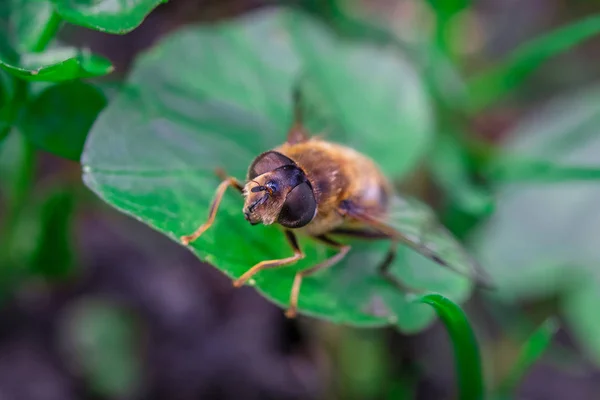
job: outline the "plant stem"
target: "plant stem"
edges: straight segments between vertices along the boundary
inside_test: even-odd
[[[28,139],[22,136],[22,153],[17,165],[16,172],[7,206],[7,215],[0,237],[2,241],[0,245],[0,254],[6,256],[7,261],[11,262],[11,251],[17,227],[22,214],[23,208],[33,189],[36,162],[35,149]],[[7,124],[6,131],[0,134],[6,136],[19,119],[21,112],[28,100],[29,92],[29,82],[14,77],[14,95],[10,102],[6,115]],[[32,49],[35,53],[43,51],[54,38],[60,27],[61,20],[57,13],[53,12]],[[15,130],[15,134],[22,135],[21,131]]]
[[[60,28],[62,21],[60,17],[57,13],[53,11],[43,30],[35,43],[30,50],[33,52],[42,52],[55,37],[57,33]]]

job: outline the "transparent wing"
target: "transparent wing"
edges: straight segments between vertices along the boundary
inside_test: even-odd
[[[469,255],[463,246],[439,221],[431,208],[419,200],[395,195],[391,200],[390,211],[385,220],[379,220],[379,222],[386,225],[399,233],[399,238],[401,242],[441,265],[473,279],[481,286],[491,288],[492,286],[490,278],[473,257]]]

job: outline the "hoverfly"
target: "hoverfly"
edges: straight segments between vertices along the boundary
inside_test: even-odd
[[[334,265],[347,255],[352,247],[335,239],[339,236],[375,240],[390,240],[390,250],[377,269],[379,273],[402,291],[414,291],[391,274],[390,269],[400,242],[440,265],[466,275],[457,265],[468,266],[471,278],[488,287],[487,278],[476,263],[466,253],[459,242],[436,220],[432,209],[419,201],[402,197],[395,193],[391,184],[373,160],[351,148],[315,137],[310,137],[304,127],[299,90],[294,90],[294,120],[284,143],[257,156],[249,167],[245,184],[221,172],[222,183],[218,186],[206,220],[193,234],[180,237],[182,244],[187,245],[199,238],[213,223],[226,189],[231,186],[238,190],[244,197],[243,215],[250,224],[281,224],[293,254],[286,258],[263,261],[251,267],[232,284],[236,287],[241,287],[260,271],[293,264],[303,258],[304,254],[297,241],[297,234],[306,235],[339,251],[321,263],[295,273],[286,316],[292,318],[296,316],[302,279]]]

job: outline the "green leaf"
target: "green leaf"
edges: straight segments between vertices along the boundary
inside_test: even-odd
[[[429,160],[429,165],[431,169],[432,175],[437,184],[440,185],[449,196],[451,201],[455,203],[461,210],[475,216],[485,216],[489,214],[493,211],[493,200],[490,194],[486,192],[483,188],[476,185],[473,181],[471,168],[468,164],[468,156],[465,149],[458,140],[455,134],[446,133],[438,136],[434,149]]]
[[[0,67],[17,77],[30,81],[43,81],[58,82],[76,79],[77,78],[87,78],[101,76],[112,72],[113,68],[109,60],[97,55],[91,54],[86,51],[69,48],[58,48],[48,50],[43,53],[35,53],[23,55],[18,63],[8,61],[5,59],[0,59]]]
[[[600,290],[598,267],[600,255],[597,239],[600,235],[600,188],[597,180],[578,180],[562,181],[550,184],[545,180],[536,181],[499,183],[495,189],[497,201],[496,211],[487,223],[473,234],[473,243],[478,248],[479,258],[492,277],[498,288],[496,295],[508,301],[543,299],[563,295],[570,299],[579,298],[573,293],[594,293]],[[600,170],[600,138],[597,127],[600,120],[600,88],[596,86],[574,92],[535,111],[519,123],[506,142],[503,153],[510,157],[551,160],[554,168],[569,169],[573,167]],[[593,302],[577,302],[579,307],[566,307],[565,316],[572,326],[585,326],[591,328],[577,330],[577,338],[585,347],[596,349],[591,353],[600,364],[600,324],[584,321],[597,311]],[[497,162],[506,166],[509,161],[501,159]]]
[[[336,360],[336,368],[339,381],[338,385],[339,389],[338,397],[348,399],[368,399],[381,398],[390,379],[389,367],[391,363],[387,339],[384,331],[378,330],[363,330],[349,329],[342,332],[339,338],[339,355]]]
[[[444,324],[452,342],[454,352],[459,392],[458,398],[462,400],[484,400],[484,384],[479,347],[478,343],[467,317],[460,307],[447,298],[439,294],[430,294],[419,298],[417,301],[423,303],[428,304],[433,307]]]
[[[48,0],[10,0],[10,33],[9,31],[10,40],[18,51],[24,53],[41,51],[45,46],[54,36],[60,22],[60,18],[54,12],[54,5]]]
[[[0,232],[0,264],[9,267],[0,270],[2,277],[0,281],[0,295],[4,295],[15,282],[11,282],[17,272],[15,268],[26,267],[28,258],[32,253],[36,243],[31,240],[30,228],[32,224],[25,218],[31,215],[28,211],[32,206],[33,199],[29,196],[35,174],[35,156],[32,145],[18,130],[12,129],[10,134],[0,150],[0,182],[4,203],[5,212]]]
[[[585,359],[595,361],[596,365],[600,365],[600,318],[598,318],[597,305],[600,301],[600,291],[597,279],[582,279],[579,283],[576,289],[571,291],[565,295],[561,305],[562,314],[572,333],[580,341],[580,349],[579,354],[583,354]]]
[[[473,112],[483,109],[503,97],[516,88],[541,65],[549,59],[563,52],[600,33],[600,15],[595,15],[553,31],[546,35],[538,37],[516,49],[506,60],[497,66],[474,77],[469,83],[471,98],[471,107]]]
[[[0,144],[8,134],[12,125],[12,111],[11,102],[13,98],[13,82],[11,76],[4,71],[0,69]]]
[[[410,63],[399,53],[386,46],[376,46],[365,43],[361,45],[335,37],[324,25],[290,16],[288,21],[294,47],[301,56],[307,77],[313,80],[321,97],[320,112],[327,112],[329,118],[339,124],[339,131],[327,132],[330,138],[341,141],[368,154],[377,155],[378,162],[389,175],[399,176],[406,172],[421,159],[433,140],[433,130],[431,108],[421,78]],[[382,141],[373,140],[374,133],[386,139]],[[397,152],[388,152],[388,148],[394,148]]]
[[[125,90],[104,110],[90,132],[82,160],[85,183],[104,200],[176,240],[196,229],[205,219],[219,182],[214,169],[222,166],[231,176],[244,179],[249,165],[257,155],[284,142],[291,119],[291,92],[301,73],[301,60],[289,39],[286,22],[291,15],[310,30],[314,23],[303,15],[286,11],[264,11],[230,23],[207,27],[188,28],[173,34],[136,62]],[[386,255],[390,243],[356,243],[344,261],[303,281],[299,305],[301,313],[359,326],[375,326],[395,323],[403,331],[417,331],[431,322],[436,315],[427,306],[410,303],[403,294],[376,273],[376,269]],[[198,257],[212,264],[231,277],[237,277],[260,261],[290,256],[291,252],[278,226],[249,225],[241,213],[243,202],[238,192],[226,191],[214,225],[190,247]],[[471,288],[468,280],[447,271],[412,251],[400,247],[393,271],[410,286],[440,291],[458,301],[463,301]],[[255,278],[257,290],[278,305],[287,306],[295,271],[315,264],[334,253],[306,237],[299,242],[307,257],[295,266],[264,271]],[[414,135],[396,132],[404,141],[391,136],[389,129],[347,133],[347,139],[360,141],[354,135],[363,135],[373,142],[384,140],[396,144],[381,149],[371,156],[389,162],[393,153],[404,169],[389,164],[385,167],[400,174],[415,166],[402,161],[406,150],[419,148],[412,141],[422,141]],[[362,95],[376,103],[388,97],[378,96],[379,88],[360,84],[365,72],[359,70],[355,85],[362,88]],[[429,115],[408,101],[397,101],[396,113],[411,122],[411,112]],[[389,79],[394,83],[406,78],[406,87],[414,87],[414,74],[402,69]],[[334,86],[350,95],[356,89]],[[357,53],[341,51],[334,58]],[[324,43],[332,42],[332,37],[324,36]],[[350,68],[341,72],[350,75],[354,70]],[[372,64],[377,65],[380,58],[373,58]],[[364,44],[356,44],[358,53]]]
[[[19,174],[19,167],[23,162],[24,159],[29,159],[30,157],[26,148],[27,140],[16,132],[12,131],[7,137],[0,147],[0,194],[5,202],[9,202],[16,197],[19,190],[18,186]]]
[[[600,167],[580,166],[570,166],[559,165],[550,160],[528,159],[514,154],[503,157],[503,162],[493,166],[488,173],[488,177],[496,183],[508,183],[541,182],[550,183],[574,181],[583,181],[590,180],[595,181],[600,179]]]
[[[60,333],[63,347],[67,352],[66,357],[74,371],[83,376],[94,393],[102,397],[113,398],[133,398],[139,388],[141,379],[140,350],[140,336],[135,315],[118,305],[101,298],[86,298],[72,304],[66,309]]]
[[[89,84],[75,81],[51,86],[38,95],[28,106],[22,119],[20,126],[22,131],[29,139],[33,143],[40,148],[55,154],[75,161],[79,161],[87,135],[98,114],[106,106],[106,99],[101,91]]]
[[[61,280],[67,278],[73,272],[74,262],[73,249],[71,245],[72,239],[71,223],[74,210],[74,196],[73,191],[67,188],[57,188],[43,199],[33,214],[34,231],[27,235],[27,239],[36,245],[29,257],[30,272],[37,275],[43,276],[51,280]]]
[[[441,2],[433,0],[427,0],[427,2],[434,11],[436,15],[440,18],[448,19],[453,16],[457,14],[469,6],[471,2],[470,0],[448,0]]]
[[[549,318],[542,324],[535,331],[528,339],[522,348],[516,363],[506,378],[502,382],[496,394],[495,398],[509,399],[514,397],[518,385],[522,380],[528,371],[533,365],[544,353],[550,344],[554,335],[558,329],[558,321],[554,318]]]
[[[85,27],[103,32],[118,34],[124,34],[132,30],[141,24],[148,14],[161,3],[165,3],[169,0],[131,0],[127,1],[117,0],[53,0],[58,14],[68,22]]]

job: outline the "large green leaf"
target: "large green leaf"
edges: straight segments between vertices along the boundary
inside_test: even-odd
[[[331,36],[324,25],[314,23],[310,24],[293,16],[289,20],[294,47],[303,58],[307,76],[311,78],[322,94],[321,113],[327,108],[329,117],[340,123],[340,131],[332,131],[330,137],[342,141],[371,155],[377,155],[378,162],[388,174],[406,173],[422,156],[432,140],[432,118],[427,98],[419,77],[412,66],[398,52],[392,51],[389,47],[361,46]],[[372,139],[375,135],[386,139],[381,141]],[[395,148],[398,152],[388,152],[388,148]]]
[[[107,202],[175,239],[194,230],[204,220],[219,181],[213,170],[224,167],[230,175],[243,179],[250,163],[258,154],[283,142],[291,120],[291,92],[300,75],[302,59],[295,51],[286,30],[291,17],[308,32],[314,28],[314,22],[302,14],[280,11],[266,11],[223,25],[185,29],[167,38],[136,62],[126,88],[103,112],[89,134],[82,160],[86,184]],[[434,317],[433,311],[426,306],[409,302],[404,295],[374,272],[385,256],[389,243],[357,243],[344,261],[314,277],[305,279],[300,296],[300,312],[338,322],[366,326],[395,323],[404,331],[415,331],[427,325]],[[249,225],[241,214],[242,198],[233,190],[226,193],[215,223],[191,248],[196,254],[231,277],[238,277],[256,262],[288,256],[291,252],[278,226]],[[414,252],[401,248],[393,270],[409,285],[440,291],[460,302],[466,297],[470,286],[467,280],[441,268]],[[390,94],[381,95],[383,76],[379,85],[362,84],[369,71],[359,68],[348,58],[347,69],[341,69],[344,57],[369,55],[374,68],[389,61],[388,56],[381,56],[366,44],[337,44],[329,32],[319,29],[309,35],[322,35],[321,43],[332,44],[327,55],[317,51],[311,62],[318,56],[339,60],[331,67],[354,79],[369,107],[389,108]],[[414,144],[429,139],[389,128],[367,132],[347,131],[345,137],[356,143],[387,141],[390,146],[367,149],[370,155],[387,163],[381,166],[401,176],[414,166],[417,156],[406,153],[425,146]],[[266,271],[256,276],[256,289],[277,304],[287,306],[294,272],[326,258],[331,251],[303,237],[300,245],[308,256],[296,266]],[[414,129],[427,136],[428,111],[415,109],[404,96],[413,96],[419,84],[407,66],[388,76],[390,85],[412,89],[396,92],[396,113],[415,124]],[[346,86],[314,86],[320,99],[355,94],[356,89]],[[426,121],[417,121],[408,114],[416,112]],[[341,107],[338,116],[346,116],[351,111]],[[400,117],[395,116],[387,123],[396,124]],[[406,156],[412,158],[412,165],[403,161]],[[328,90],[347,91],[333,94]],[[409,131],[414,128],[399,125]],[[423,108],[427,102],[418,101]]]
[[[63,18],[69,22],[78,25],[108,33],[124,34],[139,26],[150,12],[161,3],[165,3],[169,0],[130,0],[126,1],[120,0],[53,0],[57,13]]]
[[[576,333],[586,346],[593,348],[596,359],[600,362],[600,324],[594,302],[576,300],[588,297],[597,298],[596,294],[600,289],[600,250],[597,239],[600,235],[600,187],[597,180],[578,180],[548,183],[549,179],[540,176],[541,182],[505,183],[497,186],[497,209],[490,222],[473,235],[477,242],[482,261],[499,287],[497,295],[507,299],[538,298],[566,292],[565,314],[573,327],[584,326],[588,329],[577,329]],[[575,93],[570,97],[557,100],[543,109],[535,112],[518,126],[505,147],[506,158],[497,162],[506,169],[512,159],[526,158],[544,160],[560,169],[598,169],[600,165],[600,124],[600,88],[593,87]],[[556,173],[556,169],[547,169],[548,174]]]
[[[106,104],[106,99],[101,91],[91,85],[76,81],[51,86],[38,95],[28,106],[20,124],[21,129],[36,146],[55,154],[75,161],[79,161],[87,135],[98,114]]]
[[[9,60],[0,58],[0,67],[17,77],[30,81],[45,81],[58,82],[76,79],[77,78],[87,78],[105,75],[111,72],[113,68],[110,62],[106,59],[100,56],[92,54],[88,52],[72,48],[57,48],[48,50],[43,53],[35,53],[22,55],[19,61]]]

